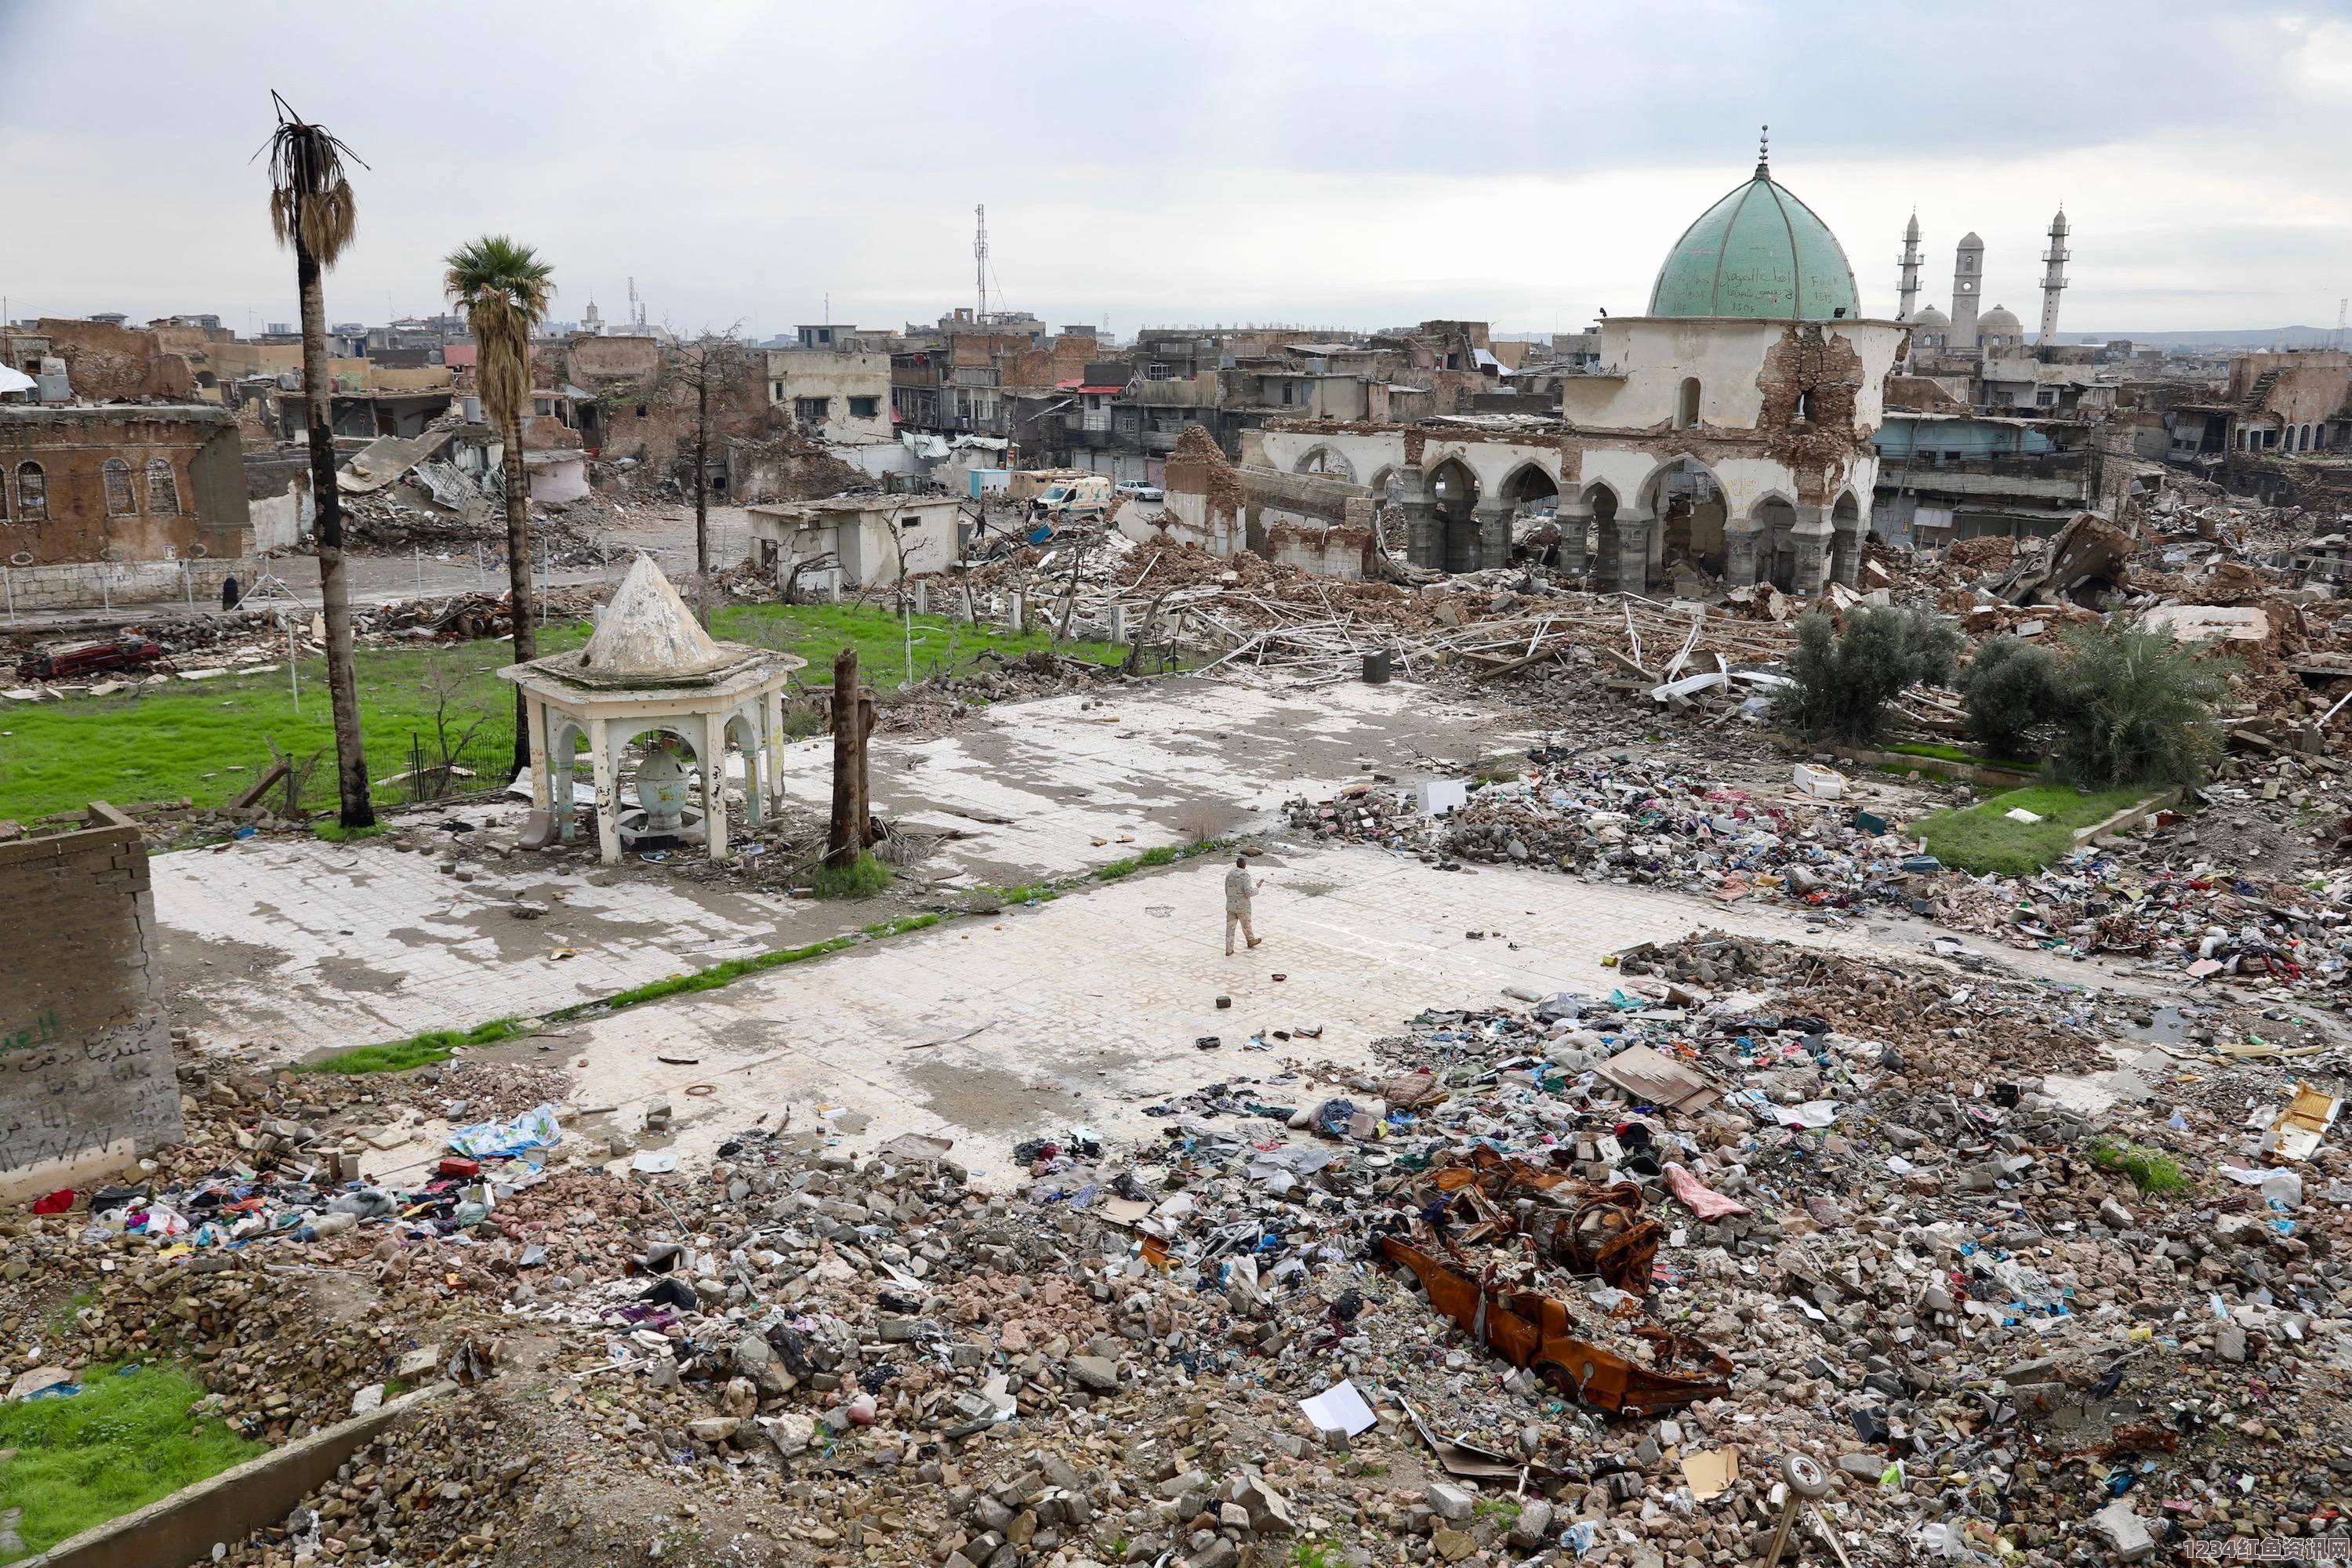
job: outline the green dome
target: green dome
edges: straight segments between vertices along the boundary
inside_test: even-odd
[[[1818,321],[1859,316],[1858,294],[1850,265],[1835,236],[1806,205],[1770,179],[1768,165],[1759,162],[1752,180],[1727,195],[1693,223],[1676,243],[1657,275],[1647,313],[1652,317],[1746,318]]]

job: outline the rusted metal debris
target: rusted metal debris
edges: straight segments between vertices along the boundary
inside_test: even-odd
[[[1392,1235],[1380,1237],[1381,1257],[1412,1270],[1433,1305],[1481,1342],[1517,1366],[1531,1370],[1564,1395],[1617,1414],[1654,1414],[1706,1399],[1727,1396],[1734,1368],[1728,1358],[1698,1340],[1647,1325],[1632,1331],[1651,1345],[1656,1365],[1643,1366],[1608,1348],[1569,1334],[1570,1316],[1565,1303],[1535,1291],[1497,1289],[1489,1277],[1476,1281]],[[1704,1371],[1701,1376],[1671,1370],[1683,1362]]]
[[[1642,1213],[1643,1200],[1638,1184],[1627,1182],[1594,1190],[1567,1175],[1480,1144],[1470,1150],[1469,1163],[1437,1166],[1430,1173],[1434,1184],[1469,1210],[1472,1224],[1461,1236],[1441,1235],[1438,1239],[1459,1258],[1458,1246],[1494,1242],[1515,1233],[1525,1234],[1552,1260],[1577,1272],[1597,1274],[1608,1285],[1636,1294],[1647,1294],[1664,1226]],[[1584,1194],[1571,1207],[1550,1207],[1521,1213],[1511,1205],[1514,1194],[1550,1194],[1566,1185]]]

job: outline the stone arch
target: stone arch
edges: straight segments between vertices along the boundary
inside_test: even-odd
[[[1693,454],[1685,451],[1655,465],[1635,492],[1637,503],[1654,523],[1650,534],[1652,563],[1664,566],[1680,559],[1715,574],[1725,572],[1729,507],[1726,486],[1711,466]]]
[[[1385,465],[1373,473],[1368,485],[1376,501],[1384,504],[1401,499],[1402,484],[1402,470],[1397,465]]]
[[[1357,476],[1354,465],[1346,455],[1327,443],[1318,443],[1301,456],[1294,468],[1294,472],[1302,475],[1321,475],[1339,479],[1350,484],[1355,483]]]
[[[697,817],[704,818],[702,826],[708,843],[710,827],[705,810],[706,801],[711,810],[724,810],[706,783],[711,779],[711,759],[706,758],[700,739],[683,726],[691,723],[699,730],[699,719],[662,718],[620,721],[613,724],[606,734],[613,764],[610,773],[616,794],[614,807],[618,811],[617,793],[623,778],[620,763],[628,747],[646,736],[660,733],[681,742],[693,760],[688,773],[687,800],[682,808],[682,825],[690,826]],[[642,765],[627,774],[632,786],[635,786]],[[639,795],[638,811],[646,811],[643,795]],[[639,827],[629,830],[634,834],[644,831]]]
[[[1830,512],[1832,531],[1831,571],[1834,580],[1850,587],[1858,585],[1866,524],[1862,506],[1851,488],[1841,491]]]
[[[1749,521],[1756,530],[1755,549],[1755,576],[1784,590],[1794,591],[1796,546],[1793,535],[1798,517],[1795,502],[1776,489],[1759,497],[1749,510]]]
[[[1557,479],[1538,460],[1528,459],[1508,472],[1496,488],[1496,494],[1506,502],[1535,508],[1535,504],[1546,500],[1556,500],[1560,492]]]
[[[1459,454],[1447,457],[1428,470],[1427,489],[1441,528],[1444,544],[1442,563],[1447,572],[1475,571],[1480,565],[1475,512],[1481,494],[1480,483],[1468,463]]]
[[[587,731],[578,721],[559,710],[550,710],[547,721],[548,731],[543,754],[535,760],[534,766],[543,766],[547,771],[551,807],[560,837],[568,841],[572,836],[576,819],[575,758],[587,742]]]
[[[758,724],[750,713],[739,711],[729,716],[722,726],[719,781],[722,791],[725,784],[725,748],[731,744],[742,753],[744,770],[743,792],[747,822],[757,824],[763,819],[763,808],[772,785],[768,753],[761,742]]]

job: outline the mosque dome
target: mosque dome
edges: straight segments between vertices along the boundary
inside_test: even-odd
[[[1978,328],[1979,336],[2022,334],[2022,327],[2019,318],[2003,307],[1997,305],[1979,317]]]
[[[1929,304],[1917,311],[1911,319],[1911,323],[1915,328],[1938,330],[1948,328],[1950,324],[1948,317],[1936,306]]]
[[[1818,321],[1859,317],[1858,292],[1846,255],[1832,231],[1804,203],[1771,179],[1767,163],[1759,161],[1751,180],[1726,195],[1686,228],[1658,272],[1647,312],[1651,317]]]

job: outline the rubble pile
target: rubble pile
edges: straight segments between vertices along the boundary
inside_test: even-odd
[[[1527,755],[1528,766],[1496,770],[1466,790],[1463,805],[1433,816],[1421,812],[1415,792],[1395,784],[1358,784],[1328,802],[1295,798],[1286,805],[1291,826],[1324,837],[1376,842],[1453,869],[1463,860],[1540,866],[1586,879],[1701,890],[1726,901],[1753,895],[1834,910],[1877,903],[1916,910],[1939,866],[1876,815],[1840,801],[1731,784],[1689,758],[1621,752],[1603,757],[1538,747]]]
[[[1360,783],[1320,802],[1297,796],[1285,804],[1289,826],[1315,837],[1375,844],[1452,870],[1467,863],[1527,865],[1596,880],[1684,889],[1725,901],[1784,902],[1824,920],[1882,910],[1929,918],[1948,929],[2064,954],[2127,953],[2192,985],[2224,979],[2260,985],[2309,1005],[2342,1005],[2352,952],[2352,875],[2325,865],[2346,836],[2345,799],[2333,772],[2291,755],[2269,762],[2258,784],[2247,764],[2197,794],[2198,814],[2162,813],[2155,834],[2117,835],[2071,852],[2032,877],[1972,876],[1947,868],[1905,831],[1911,804],[1901,790],[1885,790],[1891,802],[1856,797],[1850,780],[1833,801],[1763,784],[1758,769],[1727,768],[1684,753],[1596,753],[1540,748],[1463,784],[1460,805],[1426,812],[1427,785]]]
[[[1128,1148],[1079,1127],[1027,1140],[1001,1175],[968,1170],[946,1140],[904,1135],[862,1149],[839,1121],[746,1127],[703,1170],[676,1170],[656,1126],[607,1145],[558,1126],[562,1073],[535,1064],[440,1066],[392,1076],[258,1075],[184,1047],[189,1139],[137,1187],[64,1195],[9,1219],[8,1326],[62,1378],[122,1357],[189,1356],[238,1427],[280,1440],[424,1384],[431,1393],[287,1517],[215,1558],[237,1564],[866,1559],[962,1568],[1138,1563],[1225,1568],[1298,1552],[1338,1564],[1489,1560],[1723,1565],[1769,1560],[1790,1497],[1798,1552],[1818,1562],[2106,1562],[2193,1540],[2348,1535],[2341,1240],[2352,1163],[2329,1140],[2340,1049],[2294,1065],[2115,1048],[2147,1016],[2125,998],[1937,964],[1864,963],[1776,942],[1703,933],[1618,954],[1616,989],[1419,1016],[1358,1069],[1305,1060],[1311,1031],[1258,1030],[1265,1077],[1228,1077],[1146,1110],[1160,1135]],[[333,1179],[352,1135],[424,1115],[453,1129],[400,1184]],[[2250,1009],[2210,1007],[2195,1022],[2217,1038],[2262,1022]]]
[[[478,547],[485,563],[504,571],[508,534],[504,502],[494,499],[473,499],[458,510],[440,505],[424,491],[404,484],[383,492],[342,497],[347,544],[355,553],[408,553],[419,550],[448,559],[473,558]],[[614,530],[640,525],[650,508],[632,507],[593,492],[567,503],[534,503],[530,534],[534,561],[545,551],[557,567],[596,565],[618,551],[608,540]]]

